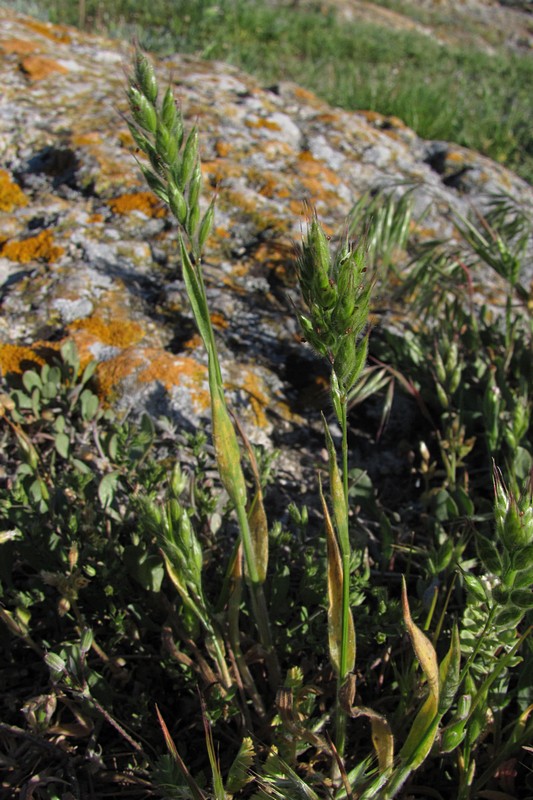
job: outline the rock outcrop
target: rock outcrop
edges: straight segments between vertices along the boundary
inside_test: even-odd
[[[74,339],[84,360],[97,359],[100,391],[123,407],[171,416],[184,425],[207,417],[208,401],[204,355],[192,323],[181,278],[172,218],[145,186],[134,157],[134,146],[123,116],[126,110],[125,90],[131,47],[64,27],[45,24],[2,8],[0,27],[0,62],[2,93],[0,112],[0,282],[1,286],[0,367],[5,372],[21,370],[26,363],[39,362],[63,340]],[[351,113],[332,108],[292,83],[266,87],[231,66],[178,55],[155,63],[162,85],[171,82],[186,119],[199,125],[204,177],[218,192],[216,228],[207,250],[205,269],[214,324],[219,331],[225,378],[239,413],[264,440],[290,430],[300,421],[299,389],[313,378],[312,358],[302,341],[285,293],[292,285],[293,242],[300,239],[307,207],[314,206],[328,231],[335,232],[362,193],[387,186],[413,185],[416,210],[429,209],[419,236],[452,236],[449,208],[465,213],[473,206],[482,210],[491,193],[509,192],[525,209],[533,209],[533,189],[514,174],[478,154],[447,143],[422,141],[399,120],[365,112]]]

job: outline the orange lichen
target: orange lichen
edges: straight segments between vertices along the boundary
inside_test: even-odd
[[[331,112],[329,112],[318,115],[316,119],[321,122],[325,124],[330,124],[335,123],[339,121],[339,114]]]
[[[102,214],[97,212],[95,213],[94,213],[88,218],[88,222],[91,223],[98,223],[103,222],[104,218]]]
[[[158,381],[169,391],[175,386],[182,384],[188,388],[191,394],[191,399],[198,411],[204,411],[210,406],[210,397],[208,389],[207,368],[188,356],[175,356],[164,351],[148,348],[143,352],[147,357],[148,365],[139,372],[138,378],[140,382],[147,383],[154,381]]]
[[[17,184],[12,181],[9,174],[4,170],[0,170],[0,211],[5,212],[11,212],[17,207],[27,206],[28,199]]]
[[[20,69],[32,80],[36,81],[44,79],[53,74],[65,74],[69,71],[64,66],[51,59],[38,55],[29,55],[20,62]]]
[[[223,140],[217,140],[215,144],[215,150],[218,157],[222,158],[226,158],[230,153],[233,147],[229,143]]]
[[[50,263],[56,260],[64,253],[64,249],[53,244],[53,235],[51,231],[47,229],[34,236],[18,241],[9,241],[0,248],[0,255],[18,263],[28,263],[34,260],[42,260]]]
[[[256,425],[261,428],[267,427],[268,422],[265,410],[271,404],[268,395],[265,391],[264,385],[262,379],[252,370],[248,368],[243,368],[240,376],[239,385],[237,386],[233,384],[233,388],[239,388],[243,390],[248,394],[251,407],[254,414]]]
[[[456,166],[462,165],[466,163],[467,159],[464,153],[455,150],[451,150],[446,153],[446,162],[449,162]]]
[[[88,146],[100,143],[102,141],[102,137],[101,133],[94,131],[89,131],[82,133],[74,134],[70,140],[73,147],[81,147]]]
[[[294,95],[298,98],[313,105],[318,105],[320,102],[315,94],[310,91],[298,86],[293,88]]]
[[[280,175],[273,172],[256,170],[254,167],[248,171],[248,177],[252,185],[257,186],[260,194],[265,197],[270,198],[276,197],[281,198],[287,198],[291,194],[287,186],[280,184]]]
[[[139,191],[141,192],[127,193],[107,201],[107,204],[115,214],[127,214],[135,211],[139,211],[149,217],[165,217],[166,211],[161,202],[152,192],[148,191]]]
[[[69,326],[69,330],[74,331],[82,331],[87,334],[95,340],[103,344],[116,347],[125,348],[137,343],[144,338],[145,332],[140,324],[124,319],[108,321],[99,316],[95,315],[87,318],[76,320]]]
[[[41,366],[45,363],[43,358],[36,353],[33,348],[6,343],[0,345],[0,371],[4,374],[13,373],[20,374],[29,369]]]
[[[99,363],[96,370],[96,375],[98,386],[98,392],[102,398],[111,399],[118,393],[120,384],[123,380],[132,374],[144,363],[140,353],[132,348],[127,348],[116,356],[108,360]]]
[[[25,19],[25,26],[31,30],[38,33],[55,42],[70,43],[71,39],[66,27],[61,25],[53,25],[49,23],[45,23],[35,20]]]
[[[4,53],[9,54],[27,55],[35,51],[37,46],[34,42],[14,38],[12,39],[6,40],[0,43],[0,47]]]
[[[224,178],[237,177],[243,172],[240,166],[234,162],[221,159],[216,159],[211,161],[205,161],[201,163],[202,174],[210,179],[212,183],[220,183]]]
[[[281,129],[279,124],[271,120],[261,117],[253,119],[247,119],[245,123],[247,127],[256,129],[263,128],[269,130],[276,131],[280,131]]]
[[[194,333],[191,337],[184,342],[182,346],[186,350],[194,350],[202,346],[202,339],[198,333]]]
[[[220,329],[224,329],[228,328],[229,324],[225,317],[220,313],[214,312],[210,314],[211,321],[214,327]]]

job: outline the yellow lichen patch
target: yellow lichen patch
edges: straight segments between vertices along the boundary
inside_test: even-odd
[[[37,366],[41,366],[45,363],[43,358],[36,353],[33,348],[6,343],[0,345],[0,370],[3,374],[14,373],[19,374],[28,369],[33,369]]]
[[[294,285],[295,281],[295,270],[294,263],[296,250],[294,245],[286,241],[274,240],[267,240],[259,244],[253,255],[254,261],[259,263],[273,271],[277,278],[285,285]]]
[[[339,114],[331,112],[327,112],[322,114],[318,115],[316,119],[322,123],[327,124],[333,124],[339,122]]]
[[[80,147],[89,146],[101,143],[102,139],[101,133],[94,131],[89,131],[82,133],[74,134],[71,138],[71,143],[73,147]]]
[[[98,212],[94,212],[88,219],[88,223],[100,223],[104,221],[104,218],[102,214]]]
[[[211,321],[214,327],[220,329],[224,329],[228,328],[229,324],[226,318],[222,314],[217,312],[212,312],[210,316]]]
[[[65,252],[62,247],[54,245],[52,232],[47,229],[34,236],[18,241],[10,241],[4,244],[0,249],[0,255],[18,263],[28,263],[35,260],[42,260],[50,263],[58,259]]]
[[[300,173],[325,180],[332,185],[338,185],[340,182],[338,175],[332,170],[327,167],[323,162],[315,158],[312,153],[306,150],[301,152],[298,157]]]
[[[455,166],[461,166],[467,163],[467,159],[464,153],[456,150],[451,150],[446,153],[446,163]]]
[[[139,211],[149,217],[165,217],[166,211],[161,202],[151,191],[141,191],[141,192],[127,193],[107,201],[107,204],[115,214],[127,214],[135,211]]]
[[[386,132],[392,132],[394,129],[405,130],[407,127],[401,119],[395,116],[387,116],[375,111],[366,110],[363,110],[356,112],[365,118],[370,125]]]
[[[191,337],[184,342],[182,346],[186,350],[190,350],[192,351],[202,346],[202,341],[201,337],[198,333],[194,333]]]
[[[17,207],[27,206],[28,199],[17,184],[12,181],[9,174],[5,170],[0,170],[0,211],[5,212],[11,212]]]
[[[123,319],[108,321],[99,316],[95,315],[90,317],[74,321],[68,328],[72,331],[82,331],[94,340],[106,345],[125,348],[137,343],[144,338],[145,332],[141,325],[135,322]]]
[[[224,140],[217,140],[215,144],[215,150],[218,157],[222,158],[226,158],[231,152],[233,148],[232,148],[231,144]]]
[[[102,398],[111,399],[119,392],[120,383],[126,378],[134,373],[143,363],[143,359],[138,351],[133,348],[127,348],[116,356],[108,360],[99,363],[96,370],[96,375],[98,386],[98,392]]]
[[[280,176],[276,173],[264,170],[263,171],[253,168],[248,171],[248,177],[253,186],[257,186],[259,193],[263,196],[269,198],[277,197],[284,198],[290,197],[290,192],[287,186],[280,183]]]
[[[53,25],[49,23],[44,23],[36,20],[24,19],[25,26],[31,30],[40,34],[53,41],[65,43],[65,44],[70,43],[71,39],[66,26],[58,25]]]
[[[251,119],[247,119],[245,122],[246,126],[250,128],[261,129],[265,129],[275,131],[280,131],[281,129],[279,124],[274,121],[261,117]]]
[[[299,99],[313,106],[323,105],[321,102],[314,93],[301,87],[294,87],[293,91],[295,96]]]
[[[327,167],[324,163],[317,159],[308,151],[304,151],[298,156],[299,166],[299,172],[301,183],[309,192],[309,200],[313,205],[319,201],[338,202],[338,198],[333,190],[326,187],[336,186],[340,183],[340,179],[336,173]]]
[[[233,388],[239,388],[243,390],[248,394],[250,403],[255,419],[255,424],[260,428],[267,428],[268,422],[265,411],[271,403],[270,399],[265,388],[263,380],[251,369],[244,367],[241,371],[238,386],[233,386]]]
[[[65,74],[69,71],[64,66],[49,58],[38,55],[29,55],[20,61],[20,68],[32,81],[38,81],[46,78],[53,74]]]
[[[0,43],[0,47],[4,53],[8,54],[27,55],[35,51],[37,47],[35,43],[30,41],[14,38],[12,39],[6,40]]]
[[[211,183],[218,183],[225,179],[232,177],[238,177],[243,172],[239,165],[234,162],[223,160],[225,159],[216,159],[211,161],[205,161],[201,163],[202,174],[206,177],[210,179]]]
[[[143,351],[149,364],[139,372],[138,378],[140,382],[148,383],[154,381],[159,381],[169,392],[173,386],[185,385],[189,391],[192,401],[197,411],[204,411],[208,409],[210,404],[210,397],[208,389],[208,381],[207,368],[190,357],[186,356],[175,356],[164,351],[148,348]]]

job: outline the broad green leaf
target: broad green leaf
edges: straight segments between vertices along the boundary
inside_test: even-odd
[[[22,374],[22,382],[27,392],[31,394],[34,388],[40,389],[42,386],[42,382],[40,377],[34,370],[28,370]]]
[[[450,707],[455,697],[460,681],[460,668],[461,654],[459,633],[457,625],[454,623],[449,649],[442,661],[439,668],[440,695],[439,700],[439,713],[442,717]]]
[[[116,471],[105,474],[99,483],[98,492],[98,496],[101,504],[104,509],[109,508],[113,501],[119,477],[119,473]]]
[[[54,442],[56,449],[60,456],[66,459],[68,458],[69,449],[70,445],[70,440],[68,435],[62,432],[56,434]]]

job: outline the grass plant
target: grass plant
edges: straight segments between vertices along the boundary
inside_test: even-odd
[[[296,267],[302,303],[298,313],[303,338],[331,366],[330,405],[322,419],[329,465],[317,478],[315,508],[289,506],[288,522],[272,518],[268,501],[275,472],[270,455],[260,457],[228,406],[202,269],[202,255],[214,221],[214,201],[204,200],[196,127],[187,130],[170,90],[161,93],[149,60],[137,53],[129,90],[130,128],[148,185],[174,214],[184,284],[208,358],[213,442],[176,431],[169,420],[126,422],[101,406],[95,391],[94,364],[82,370],[75,350],[67,344],[48,363],[4,376],[0,408],[1,453],[0,671],[4,684],[0,741],[6,745],[1,790],[13,798],[20,789],[40,798],[58,798],[66,781],[73,797],[104,796],[120,785],[122,795],[173,798],[322,798],[376,800],[410,797],[427,784],[436,800],[533,797],[527,747],[532,738],[532,594],[533,571],[531,302],[520,273],[529,234],[527,221],[509,198],[496,198],[487,218],[456,219],[463,243],[409,241],[411,194],[386,193],[358,204],[337,243],[329,241],[312,211]],[[410,477],[395,505],[382,484],[354,465],[350,445],[366,409],[384,407],[371,444],[376,455],[383,446],[399,392],[417,411],[416,426],[401,425],[412,452]],[[416,326],[367,333],[372,294],[393,275],[399,301],[420,309]],[[493,270],[506,287],[500,316],[478,307],[468,290],[476,270]],[[395,250],[409,248],[412,259],[406,274],[395,274]]]
[[[166,0],[155,0],[149,4],[128,0],[107,4],[94,0],[83,3],[83,19],[89,28],[127,39],[136,37],[143,47],[161,54],[185,52],[233,63],[258,76],[267,86],[288,78],[317,93],[332,104],[349,109],[367,109],[398,117],[424,138],[453,141],[489,155],[531,181],[533,173],[529,91],[533,76],[531,57],[508,51],[503,45],[491,54],[470,45],[446,46],[418,31],[396,30],[376,24],[340,21],[332,8],[326,11],[319,5],[279,4],[255,0],[183,0],[177,9]],[[53,21],[77,25],[80,20],[79,0],[34,0],[27,10],[38,11]],[[24,3],[17,2],[15,6],[24,10]]]

